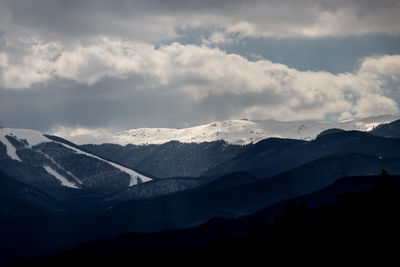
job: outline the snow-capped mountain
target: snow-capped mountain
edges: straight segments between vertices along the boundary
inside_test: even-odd
[[[195,142],[195,143],[208,142],[219,140],[224,140],[229,143],[234,144],[242,144],[255,143],[266,138],[273,137],[307,140],[312,140],[320,133],[328,129],[336,128],[346,130],[350,130],[369,131],[380,124],[387,123],[400,119],[400,116],[386,115],[331,123],[311,121],[283,121],[267,120],[261,121],[239,120],[230,120],[215,122],[208,124],[185,128],[138,128],[114,133],[110,132],[102,132],[102,135],[92,136],[87,134],[83,135],[69,135],[65,133],[60,135],[79,144],[85,144],[89,143],[94,144],[110,143],[123,145],[130,144],[162,144],[172,140],[188,143]]]
[[[120,190],[152,179],[133,170],[81,150],[75,145],[59,138],[53,138],[40,132],[25,129],[0,128],[0,170],[13,177],[31,185],[47,188],[66,187],[79,189],[82,188],[97,190],[103,192],[112,192],[116,190]]]

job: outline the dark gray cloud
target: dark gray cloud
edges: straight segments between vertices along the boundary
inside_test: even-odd
[[[42,38],[79,38],[96,35],[111,35],[144,40],[159,40],[175,36],[175,29],[180,27],[225,28],[229,31],[235,31],[242,32],[247,35],[262,36],[329,36],[371,33],[381,33],[398,34],[399,16],[400,6],[398,1],[391,0],[375,1],[352,0],[348,1],[326,0],[301,0],[297,1],[285,0],[275,0],[263,1],[259,0],[189,1],[138,0],[132,1],[124,0],[108,1],[104,0],[66,1],[42,0],[38,1],[20,0],[3,0],[0,4],[0,22],[10,36],[15,32],[31,32],[35,34],[40,34]]]
[[[208,97],[199,103],[177,91],[164,92],[148,88],[144,90],[135,90],[135,78],[123,81],[111,79],[107,79],[98,84],[96,88],[79,84],[71,83],[60,89],[57,83],[50,83],[45,86],[35,87],[28,91],[0,90],[0,118],[6,127],[28,128],[46,130],[59,126],[96,128],[101,127],[109,127],[117,129],[123,129],[133,127],[180,127],[233,117],[238,117],[245,107],[252,105],[251,101],[263,102],[259,95],[247,96],[224,95],[213,97]]]

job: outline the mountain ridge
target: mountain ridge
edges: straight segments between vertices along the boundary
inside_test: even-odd
[[[311,141],[307,141],[284,139],[278,139],[270,138],[255,144],[239,155],[204,173],[203,176],[217,176],[232,172],[241,171],[245,171],[260,178],[272,176],[291,169],[316,159],[333,155],[347,154],[352,153],[377,156],[378,157],[398,157],[398,149],[400,149],[400,139],[394,138],[387,138],[374,135],[368,132],[352,131],[341,131],[333,133],[322,135]],[[277,146],[285,140],[289,145],[285,147],[279,146],[279,149],[271,149],[272,146]]]
[[[388,123],[400,119],[400,116],[388,115],[377,116],[338,122],[295,121],[284,121],[266,120],[252,121],[248,119],[219,121],[201,125],[185,128],[138,128],[116,132],[109,131],[104,129],[95,135],[93,133],[77,134],[70,134],[66,131],[60,129],[53,132],[54,135],[60,136],[80,145],[87,144],[104,144],[106,143],[124,145],[131,144],[137,145],[156,144],[163,144],[173,140],[185,143],[193,143],[210,142],[220,140],[224,140],[228,143],[233,144],[243,144],[256,143],[261,140],[272,137],[293,139],[310,140],[314,139],[319,133],[332,128],[337,128],[345,130],[350,130],[369,131],[381,124]]]
[[[397,120],[390,123],[382,124],[378,126],[373,130],[370,132],[372,133],[379,136],[393,138],[400,138],[400,120]]]
[[[139,173],[136,171],[82,150],[80,147],[66,140],[62,141],[37,131],[24,129],[0,128],[0,169],[5,173],[20,181],[44,190],[49,193],[58,188],[85,189],[95,188],[109,192],[152,180],[151,178]]]

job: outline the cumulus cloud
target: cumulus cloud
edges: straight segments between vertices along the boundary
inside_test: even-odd
[[[174,43],[157,48],[147,43],[102,37],[89,42],[72,45],[66,45],[56,42],[39,42],[32,39],[32,44],[24,47],[19,58],[11,58],[7,52],[0,53],[0,87],[7,91],[20,90],[29,91],[31,87],[43,87],[47,83],[57,81],[57,87],[72,83],[81,84],[90,89],[91,94],[96,97],[96,88],[109,79],[115,80],[111,88],[98,90],[107,98],[114,99],[122,92],[130,97],[149,99],[145,94],[151,92],[152,97],[161,103],[167,99],[172,104],[169,108],[172,114],[180,113],[180,108],[192,108],[199,112],[197,119],[210,110],[214,113],[224,114],[226,118],[235,118],[245,116],[256,119],[272,118],[277,119],[342,119],[349,116],[363,117],[383,113],[398,113],[398,104],[393,99],[393,95],[399,95],[400,55],[390,56],[371,57],[363,59],[356,72],[335,74],[321,71],[302,71],[266,60],[250,61],[243,57],[235,54],[229,54],[219,49],[206,46],[185,45]],[[124,85],[122,91],[118,81],[133,81],[130,86]],[[187,105],[178,104],[184,99]],[[126,116],[132,115],[127,111]]]

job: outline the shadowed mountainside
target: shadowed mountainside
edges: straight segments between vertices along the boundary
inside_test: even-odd
[[[122,263],[134,258],[136,263],[164,263],[185,264],[195,258],[197,263],[205,263],[211,260],[219,262],[232,263],[240,261],[255,263],[267,259],[269,263],[277,260],[281,262],[302,260],[313,261],[309,254],[344,260],[366,260],[371,257],[383,260],[394,257],[395,247],[390,241],[396,241],[400,235],[399,225],[400,219],[396,212],[400,206],[400,177],[391,177],[384,172],[380,177],[354,177],[342,179],[331,186],[314,194],[279,204],[281,211],[275,219],[266,216],[272,207],[253,215],[234,220],[213,220],[199,227],[151,234],[127,234],[89,243],[71,250],[30,262],[44,266],[61,263],[67,265],[75,262],[96,264],[101,263]],[[320,198],[318,202],[323,204],[316,206],[310,205],[313,198]],[[252,224],[243,234],[240,229]],[[323,203],[323,197],[330,200]]]
[[[360,154],[381,157],[398,157],[400,149],[400,139],[392,138],[385,138],[373,135],[369,133],[354,131],[344,131],[325,134],[314,140],[309,142],[304,142],[296,140],[274,139],[267,139],[255,144],[239,155],[204,173],[205,176],[218,176],[237,171],[245,171],[252,175],[261,178],[273,176],[317,159],[333,155],[352,154]],[[286,146],[278,145],[283,143],[288,145]],[[279,149],[272,149],[277,145]]]
[[[379,136],[393,138],[400,138],[400,120],[399,120],[386,124],[382,124],[378,126],[373,130],[370,132],[372,133]]]
[[[246,149],[248,146],[235,145],[229,144],[224,141],[220,141],[197,143],[183,143],[176,141],[171,141],[164,144],[158,145],[154,144],[148,145],[129,145],[123,146],[115,144],[89,145],[81,145],[82,148],[95,154],[117,162],[129,167],[134,168],[153,175],[159,178],[176,177],[196,177],[223,162],[230,159]]]

